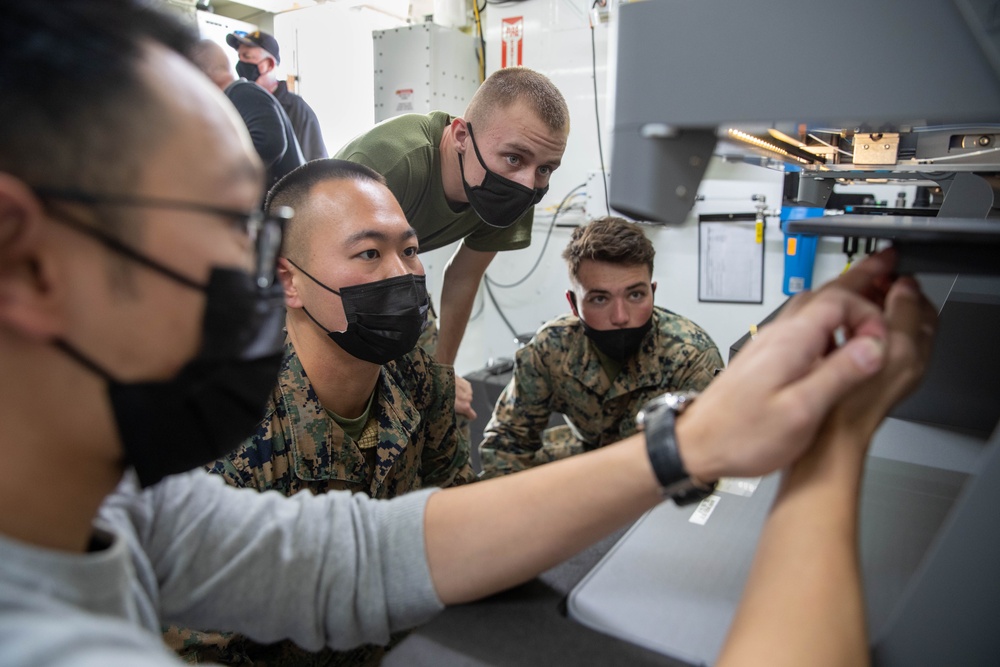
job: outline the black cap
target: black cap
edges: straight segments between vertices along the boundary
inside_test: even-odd
[[[241,44],[252,47],[260,47],[269,53],[274,57],[276,64],[280,64],[279,46],[276,40],[272,35],[258,30],[248,34],[240,32],[229,33],[226,37],[228,45],[237,50]]]

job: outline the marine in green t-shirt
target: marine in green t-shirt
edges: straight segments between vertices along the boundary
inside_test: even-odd
[[[453,363],[471,312],[478,285],[496,252],[529,246],[534,206],[547,191],[550,175],[560,164],[569,131],[569,114],[564,98],[548,78],[527,68],[507,68],[494,73],[478,88],[463,117],[453,118],[439,111],[426,115],[407,115],[387,120],[347,144],[335,156],[367,165],[384,176],[418,235],[421,250],[430,250],[461,241],[444,272],[440,308],[440,337],[434,354],[440,362]],[[460,386],[456,410],[474,417],[469,401],[463,401],[463,388],[471,401],[471,388]]]

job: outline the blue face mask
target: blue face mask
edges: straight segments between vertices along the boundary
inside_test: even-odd
[[[531,207],[538,203],[548,191],[548,187],[540,188],[530,188],[497,174],[488,168],[482,158],[474,137],[471,124],[466,123],[476,156],[486,173],[483,182],[477,186],[470,186],[464,175],[464,165],[462,153],[458,154],[464,189],[470,205],[484,222],[492,227],[505,228],[514,224]]]

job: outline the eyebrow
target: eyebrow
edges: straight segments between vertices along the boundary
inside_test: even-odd
[[[500,147],[501,152],[506,151],[511,151],[521,153],[532,158],[536,158],[537,154],[528,146],[515,141],[502,143]],[[561,159],[555,159],[545,163],[557,166],[561,165]]]
[[[357,232],[349,236],[346,240],[345,244],[350,245],[367,240],[372,240],[380,242],[388,242],[392,239],[386,233],[372,229]],[[401,241],[405,241],[416,237],[417,235],[415,228],[410,227],[397,237]]]
[[[531,148],[526,145],[515,142],[506,142],[501,145],[501,150],[510,150],[525,154],[534,157],[535,153]]]
[[[639,288],[646,288],[648,283],[642,282],[638,282],[624,288],[623,291],[627,292]],[[594,289],[590,290],[587,290],[586,295],[594,295],[598,294],[603,295],[609,295],[612,293],[610,290],[600,289]]]

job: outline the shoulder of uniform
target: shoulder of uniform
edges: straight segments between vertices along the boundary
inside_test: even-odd
[[[547,322],[539,328],[536,337],[558,337],[572,335],[582,329],[582,324],[578,317],[570,313],[566,313],[555,318]]]
[[[409,386],[426,383],[431,376],[449,378],[454,376],[453,366],[440,363],[418,346],[402,357],[383,366],[383,370],[397,381],[400,385]]]
[[[685,343],[695,346],[702,349],[712,347],[716,347],[714,342],[705,330],[691,320],[687,318],[662,307],[656,306],[654,312],[658,331],[664,334],[680,340]]]

